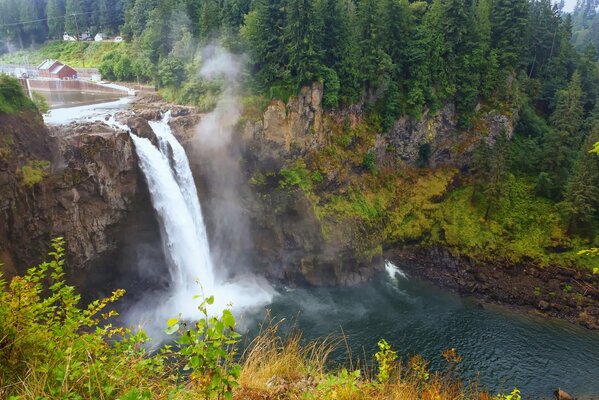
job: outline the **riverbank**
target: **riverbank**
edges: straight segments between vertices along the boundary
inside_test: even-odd
[[[490,261],[481,261],[465,256],[455,255],[440,246],[407,246],[389,249],[385,253],[386,257],[411,274],[425,279],[440,287],[452,290],[462,295],[473,296],[482,300],[520,309],[532,314],[563,319],[583,326],[592,330],[599,330],[599,275],[594,275],[582,269],[570,268],[552,265],[543,267],[530,263],[515,263],[500,258]]]

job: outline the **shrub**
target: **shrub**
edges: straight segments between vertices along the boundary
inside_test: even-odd
[[[46,170],[50,165],[49,161],[41,160],[30,160],[27,165],[23,166],[21,169],[22,177],[22,181],[25,186],[31,187],[38,183],[42,181],[47,174]]]
[[[43,114],[47,113],[49,110],[49,106],[44,96],[39,93],[40,92],[33,91],[32,94],[32,100],[39,112]]]
[[[182,328],[183,332],[177,342],[181,347],[178,353],[184,356],[187,362],[182,369],[193,371],[191,377],[193,385],[207,398],[214,397],[232,399],[233,395],[233,389],[238,385],[237,381],[240,373],[240,365],[235,362],[236,348],[235,346],[241,336],[235,330],[235,319],[229,309],[223,310],[221,317],[209,317],[207,307],[213,304],[215,298],[212,296],[205,299],[198,307],[202,317],[190,328]],[[174,318],[168,321],[167,334],[173,334],[181,329],[178,319]]]

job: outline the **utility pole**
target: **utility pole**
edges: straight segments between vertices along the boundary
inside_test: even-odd
[[[84,53],[82,45],[80,38],[81,38],[79,32],[78,21],[76,17],[76,14],[72,14],[75,23],[76,29],[76,38],[79,43],[79,45],[81,56],[83,68],[85,68],[85,64]]]

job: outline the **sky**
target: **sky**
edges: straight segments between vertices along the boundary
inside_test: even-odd
[[[569,12],[573,11],[574,8],[577,0],[565,0],[565,4],[564,11]]]

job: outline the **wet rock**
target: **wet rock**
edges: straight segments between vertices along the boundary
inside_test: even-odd
[[[554,395],[556,399],[557,400],[575,400],[575,398],[573,397],[565,391],[559,388],[554,391]]]
[[[150,140],[157,147],[157,139],[154,133],[147,120],[141,117],[135,116],[130,116],[126,121],[126,125],[128,125],[131,130],[131,132],[140,137],[146,138]]]
[[[395,263],[404,265],[408,272],[431,281],[439,286],[450,289],[462,294],[471,294],[478,298],[546,316],[561,318],[594,330],[599,330],[599,308],[596,301],[599,294],[599,287],[595,282],[596,276],[585,270],[579,270],[580,279],[570,283],[570,274],[562,274],[563,267],[555,266],[539,267],[529,262],[523,263],[515,263],[509,260],[478,260],[465,256],[457,256],[438,246],[427,247],[421,246],[399,246],[386,251],[385,257]],[[465,272],[471,270],[474,265],[475,271],[484,273],[487,278],[486,282],[480,283],[474,274]],[[564,292],[559,289],[567,284],[572,285],[571,291]],[[566,279],[562,282],[554,277],[562,276]]]

